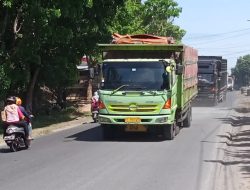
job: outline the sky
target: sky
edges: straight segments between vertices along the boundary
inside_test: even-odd
[[[191,46],[197,49],[199,55],[212,55],[221,56],[228,60],[228,72],[231,73],[231,68],[235,67],[238,58],[245,55],[250,54],[250,0],[175,0],[182,9],[182,13],[180,14],[179,18],[175,18],[174,24],[179,26],[187,32],[182,41],[185,44]]]

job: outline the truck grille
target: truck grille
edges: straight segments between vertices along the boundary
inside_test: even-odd
[[[159,105],[139,105],[132,104],[128,105],[110,105],[109,107],[110,111],[117,112],[137,112],[135,113],[142,112],[157,112],[159,109]]]

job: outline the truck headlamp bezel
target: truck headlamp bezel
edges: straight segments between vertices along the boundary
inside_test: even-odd
[[[161,117],[159,118],[158,118],[154,121],[157,123],[166,123],[168,121],[168,117]]]
[[[111,123],[111,120],[110,119],[105,117],[99,116],[98,121],[101,123]]]

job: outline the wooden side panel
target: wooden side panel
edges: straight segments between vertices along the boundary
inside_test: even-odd
[[[197,95],[198,91],[197,87],[198,81],[197,75],[198,71],[198,67],[197,63],[198,59],[198,51],[195,49],[191,47],[185,46],[184,49],[182,63],[184,67],[184,69],[182,79],[182,84],[179,86],[181,90],[181,96],[179,104],[179,107],[183,108],[187,104],[189,103],[191,99],[192,99]]]

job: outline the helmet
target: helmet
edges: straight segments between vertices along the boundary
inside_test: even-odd
[[[19,107],[22,103],[22,102],[21,98],[17,97],[16,98],[16,103]]]
[[[11,96],[7,98],[7,102],[12,103],[16,103],[16,98],[13,96]]]

